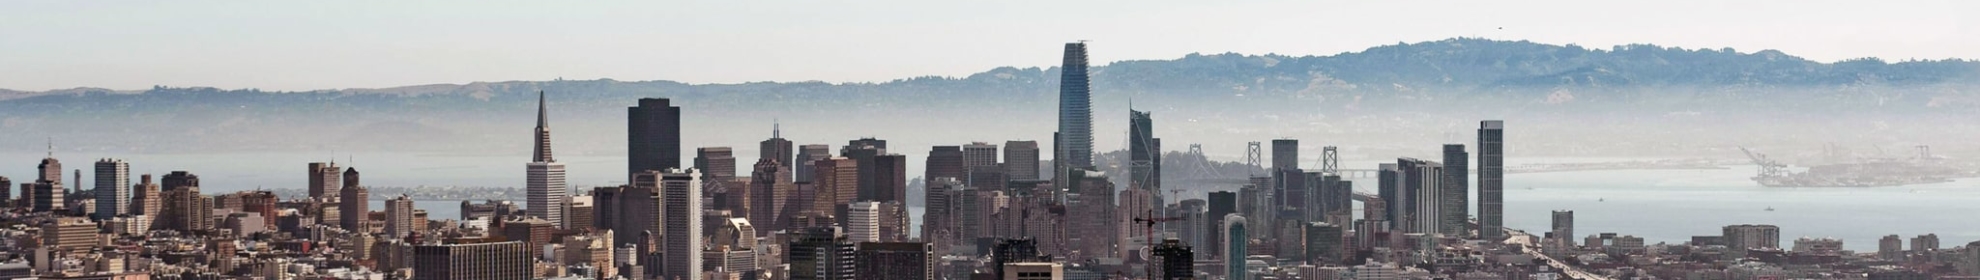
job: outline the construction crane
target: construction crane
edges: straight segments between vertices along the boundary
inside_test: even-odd
[[[1142,217],[1133,218],[1132,222],[1143,225],[1145,230],[1144,235],[1146,241],[1145,246],[1148,246],[1142,252],[1150,256],[1153,256],[1152,250],[1157,243],[1154,242],[1153,229],[1156,224],[1167,222],[1182,221],[1186,219],[1182,217],[1156,217],[1152,209],[1147,211],[1146,215]],[[1154,263],[1151,257],[1143,259],[1148,263],[1143,264],[1148,270],[1146,276],[1154,280],[1158,266]]]

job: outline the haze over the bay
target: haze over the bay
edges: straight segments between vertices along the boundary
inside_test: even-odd
[[[1980,58],[1980,20],[1967,14],[1980,7],[1972,1],[1655,1],[1616,3],[1550,0],[1465,2],[1389,1],[1114,2],[1008,1],[969,3],[942,1],[715,2],[644,1],[589,5],[447,1],[232,2],[228,1],[119,2],[7,1],[0,8],[0,66],[0,88],[34,91],[80,87],[139,89],[156,85],[293,90],[378,87],[483,81],[575,79],[668,80],[696,83],[779,81],[875,82],[926,75],[961,76],[1000,66],[1036,67],[1058,64],[1057,43],[1092,39],[1094,62],[1175,58],[1188,53],[1327,55],[1394,43],[1469,37],[1598,47],[1636,43],[1693,48],[1733,48],[1746,53],[1771,48],[1825,63],[1864,56],[1896,61],[1911,59]]]

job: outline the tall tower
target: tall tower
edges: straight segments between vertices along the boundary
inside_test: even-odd
[[[1443,148],[1443,177],[1438,190],[1441,204],[1439,208],[1442,211],[1438,215],[1448,230],[1460,233],[1466,233],[1465,227],[1469,213],[1469,182],[1468,169],[1469,155],[1464,144],[1445,144]]]
[[[62,168],[60,161],[52,156],[52,140],[50,141],[48,156],[43,159],[38,166],[38,181],[46,181],[56,185],[62,184],[61,172]]]
[[[1504,170],[1503,159],[1503,121],[1497,120],[1483,120],[1477,132],[1478,142],[1477,153],[1478,185],[1479,201],[1478,221],[1481,226],[1480,235],[1484,240],[1497,241],[1505,238],[1503,230],[1503,174]]]
[[[320,201],[334,201],[339,192],[340,183],[338,182],[341,169],[336,166],[334,162],[313,162],[308,164],[308,170],[309,178],[308,193],[311,198]],[[171,183],[167,182],[166,189],[171,189]]]
[[[772,137],[760,142],[760,159],[773,159],[775,163],[788,169],[795,166],[794,157],[795,152],[793,142],[781,137],[781,128],[780,124],[773,124],[773,133]],[[788,178],[792,174],[783,174]],[[765,221],[752,221],[760,223]]]
[[[1055,155],[1054,160],[1062,169],[1071,168],[1092,169],[1092,150],[1090,89],[1086,46],[1083,41],[1065,44],[1060,83],[1058,137],[1055,142],[1059,154]]]
[[[700,175],[697,170],[684,170],[674,169],[664,173],[660,181],[660,189],[662,200],[662,240],[663,256],[688,256],[666,258],[660,269],[663,276],[673,279],[701,280],[702,258],[695,256],[701,256],[703,247],[701,230],[703,217],[701,201],[701,185],[697,179]]]
[[[1036,141],[1007,141],[1003,146],[1003,166],[1005,170],[1005,176],[1011,180],[1039,180],[1040,149]]]
[[[95,220],[107,220],[120,215],[130,213],[131,195],[131,188],[128,163],[119,159],[109,159],[105,158],[95,163],[95,193],[96,205]]]
[[[413,202],[408,195],[402,194],[401,196],[387,200],[384,204],[385,210],[385,224],[384,231],[386,235],[396,238],[404,238],[410,233],[415,232],[414,225],[414,215],[415,208]]]
[[[369,204],[368,197],[368,190],[359,185],[360,173],[353,168],[348,168],[343,174],[343,186],[340,190],[339,224],[342,228],[354,232],[368,232],[368,208]]]
[[[1131,177],[1130,184],[1132,188],[1144,189],[1159,197],[1161,193],[1160,183],[1161,157],[1160,139],[1152,136],[1152,113],[1130,109],[1129,141],[1129,148],[1131,164]],[[1162,205],[1161,199],[1153,202],[1157,205]]]
[[[567,190],[564,164],[556,162],[552,154],[550,132],[547,120],[547,101],[543,92],[539,91],[539,104],[538,121],[535,128],[534,152],[532,156],[532,162],[526,164],[526,207],[527,215],[541,218],[553,225],[563,226],[563,208]]]
[[[1248,279],[1246,265],[1248,253],[1248,224],[1243,216],[1236,214],[1227,214],[1223,220],[1222,230],[1218,233],[1222,234],[1221,246],[1224,251],[1222,255],[1227,271],[1226,275],[1231,279]]]
[[[660,171],[682,167],[680,163],[681,152],[680,143],[680,108],[671,105],[669,99],[661,98],[641,98],[636,106],[628,108],[628,173],[638,173],[642,171]]]

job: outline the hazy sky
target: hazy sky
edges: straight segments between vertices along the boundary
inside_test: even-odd
[[[1057,63],[1062,42],[1091,39],[1092,60],[1172,59],[1192,52],[1261,54],[1320,55],[1362,50],[1372,46],[1466,36],[1607,48],[1615,44],[1646,43],[1693,48],[1775,49],[1821,61],[1871,56],[1889,59],[1980,58],[1980,2],[1968,1],[1435,1],[581,1],[50,1],[0,1],[0,88],[32,91],[87,86],[137,90],[155,85],[296,90],[490,81],[567,79],[670,80],[698,83],[818,80],[832,82],[866,82],[927,75],[961,76],[999,66],[1049,66]]]

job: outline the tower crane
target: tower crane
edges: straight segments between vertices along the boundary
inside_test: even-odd
[[[1182,221],[1186,219],[1182,217],[1156,217],[1151,209],[1142,217],[1133,218],[1132,222],[1142,225],[1145,229],[1144,236],[1146,240],[1145,246],[1149,248],[1142,251],[1150,256],[1153,256],[1152,250],[1156,243],[1153,241],[1154,237],[1152,233],[1153,229],[1156,224],[1167,222]],[[1148,270],[1146,276],[1151,279],[1155,279],[1156,270],[1159,266],[1152,261],[1149,257],[1144,265]]]

